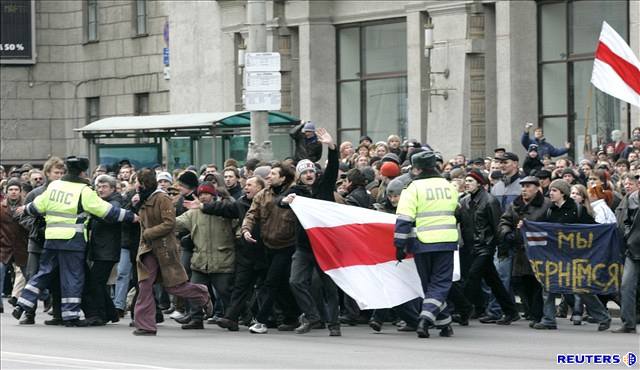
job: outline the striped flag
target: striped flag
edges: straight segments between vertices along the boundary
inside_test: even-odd
[[[548,233],[546,232],[526,232],[525,235],[527,239],[527,244],[530,246],[546,246],[547,244]]]
[[[640,62],[624,39],[611,27],[605,21],[603,24],[597,48],[595,54],[594,64],[592,72],[591,83],[600,90],[619,99],[636,106],[640,108]]]
[[[307,233],[315,256],[320,268],[331,277],[342,290],[355,300],[361,309],[372,309],[391,308],[418,297],[423,297],[421,282],[412,256],[408,256],[402,263],[396,262],[395,248],[393,239],[396,215],[297,196],[290,205]],[[454,277],[459,277],[459,267],[458,258],[454,258]]]

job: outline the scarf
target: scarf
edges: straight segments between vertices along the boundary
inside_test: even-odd
[[[140,200],[139,205],[142,206],[150,196],[154,193],[156,189],[150,188],[152,189],[141,188],[139,192]]]

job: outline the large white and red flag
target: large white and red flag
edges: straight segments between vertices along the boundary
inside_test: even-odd
[[[595,53],[595,57],[591,80],[591,83],[600,90],[619,99],[636,106],[640,107],[640,62],[629,46],[621,36],[610,26],[605,21],[603,24],[597,48]]]
[[[396,262],[394,240],[394,230],[396,215],[381,212],[302,197],[296,197],[291,206],[308,235],[315,256],[320,268],[347,294],[355,300],[361,309],[377,309],[394,307],[412,299],[423,296],[421,284],[413,259],[410,255],[400,263]],[[454,278],[459,275],[459,266],[455,258]]]

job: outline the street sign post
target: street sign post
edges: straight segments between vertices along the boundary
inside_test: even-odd
[[[244,80],[244,101],[245,109],[251,111],[258,111],[281,110],[281,92],[280,53],[245,53]]]

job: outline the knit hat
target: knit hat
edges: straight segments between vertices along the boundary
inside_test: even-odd
[[[307,121],[303,127],[302,131],[305,132],[315,132],[316,130],[315,125],[312,121]]]
[[[400,159],[398,155],[394,153],[390,152],[389,152],[382,157],[381,162],[385,163],[390,161],[395,163],[398,165],[400,165]]]
[[[197,189],[197,194],[199,195],[205,193],[207,193],[216,196],[217,192],[215,187],[213,183],[209,182],[204,182],[204,183],[198,186]]]
[[[576,175],[574,171],[570,168],[565,168],[562,173],[561,176],[567,175],[568,174],[576,178]]]
[[[181,174],[178,178],[178,182],[182,184],[184,186],[190,189],[196,189],[198,186],[198,178],[196,174],[190,171],[185,171],[185,172]]]
[[[538,150],[538,145],[536,144],[530,144],[528,148],[528,152],[535,151],[537,152]]]
[[[389,195],[400,195],[405,185],[403,181],[399,179],[394,179],[389,182],[386,189],[386,194]]]
[[[371,138],[369,136],[365,135],[364,135],[360,137],[359,144],[361,144],[364,140],[368,140],[371,144],[373,142]]]
[[[557,179],[553,181],[552,181],[549,187],[554,188],[558,190],[567,198],[569,197],[571,192],[570,185],[565,181],[561,179]]]
[[[271,168],[271,167],[267,165],[265,166],[261,166],[257,167],[254,171],[254,175],[258,176],[264,179],[269,175]]]
[[[23,185],[19,178],[14,178],[16,177],[9,179],[6,185],[7,190],[9,187],[16,186],[20,188],[22,190]]]
[[[311,161],[307,159],[302,159],[304,160],[299,161],[296,167],[296,171],[299,175],[305,172],[306,171],[312,171],[316,174],[317,170],[314,163]]]
[[[168,181],[169,183],[173,183],[172,175],[167,172],[160,172],[156,177],[157,181],[164,180]]]
[[[486,178],[482,172],[477,170],[470,170],[466,175],[466,177],[470,177],[477,181],[479,184],[483,185],[487,182]]]
[[[401,171],[399,165],[395,163],[390,161],[391,162],[387,162],[383,163],[380,169],[380,174],[388,178],[394,178],[400,175]]]

